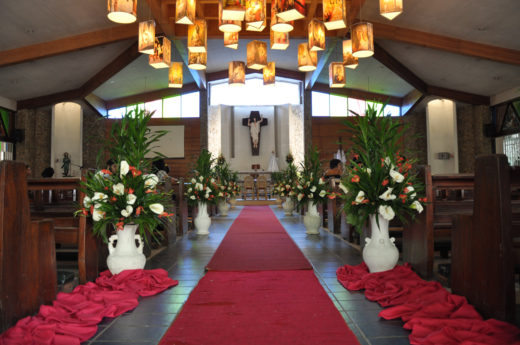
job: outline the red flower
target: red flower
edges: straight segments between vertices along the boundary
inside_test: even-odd
[[[111,200],[112,202],[116,202],[117,200],[117,198],[113,196],[112,195]]]
[[[108,190],[110,189],[106,186],[105,185],[104,190]]]
[[[384,181],[383,179],[382,186],[386,186],[389,182],[388,178],[387,180],[386,178]]]
[[[145,209],[141,206],[138,206],[136,210],[136,215],[139,216],[142,211],[143,210]]]
[[[102,169],[101,171],[103,174],[112,175],[112,172],[111,171],[106,169]]]
[[[123,222],[120,222],[116,223],[117,230],[123,230],[124,224]]]
[[[82,208],[82,214],[86,216],[88,215],[88,211],[84,208]]]
[[[403,194],[400,194],[399,197],[404,200],[404,198],[405,200],[407,196]]]
[[[351,182],[356,183],[360,181],[360,177],[358,175],[354,175],[351,180]]]
[[[128,194],[133,194],[134,193],[134,189],[130,188],[128,190]]]
[[[369,203],[369,200],[367,199],[365,199],[360,203],[365,204]]]
[[[327,198],[331,199],[331,200],[336,198],[336,194],[334,193],[331,194],[327,196],[329,197]]]

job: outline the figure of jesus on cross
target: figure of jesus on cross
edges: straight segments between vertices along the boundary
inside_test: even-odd
[[[251,111],[250,116],[242,119],[243,126],[248,126],[250,131],[251,142],[252,148],[252,156],[259,156],[260,135],[261,131],[261,127],[268,124],[268,120],[264,118],[260,115],[259,111]]]

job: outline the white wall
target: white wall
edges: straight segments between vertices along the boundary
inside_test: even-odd
[[[0,96],[0,107],[15,111],[17,110],[17,102],[8,98]]]
[[[210,106],[208,112],[208,151],[212,153],[213,157],[218,157],[221,152],[221,106],[219,105],[217,106]]]
[[[55,170],[54,178],[61,177],[63,172],[62,163],[64,152],[68,153],[71,160],[70,172],[69,175],[74,176],[80,176],[80,166],[82,166],[82,127],[83,111],[79,104],[70,102],[58,103],[52,108],[51,149],[51,160],[50,164]]]
[[[428,163],[431,167],[432,174],[450,174],[459,172],[458,165],[457,123],[456,114],[456,106],[454,102],[450,100],[432,100],[427,104],[426,113],[427,135]],[[438,152],[448,152],[452,155],[450,159],[438,159]]]

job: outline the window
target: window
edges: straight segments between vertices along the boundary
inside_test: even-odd
[[[126,112],[126,107],[122,107],[120,108],[112,109],[108,111],[108,118],[111,119],[115,119],[122,118]]]
[[[330,116],[337,117],[343,117],[348,116],[348,98],[342,96],[330,95]]]
[[[268,105],[291,104],[301,104],[300,99],[300,82],[281,81],[277,79],[275,85],[263,86],[263,79],[256,77],[251,77],[246,80],[245,86],[229,86],[228,82],[210,83],[210,96],[209,105],[216,105],[222,104],[227,105]]]
[[[330,113],[329,96],[328,94],[320,92],[312,92],[311,96],[312,110],[312,115],[315,116],[329,116]]]
[[[380,110],[383,104],[378,102],[369,101],[338,95],[330,94],[322,92],[312,91],[311,95],[312,109],[312,116],[329,116],[334,117],[343,116],[355,116],[355,114],[362,116],[364,116],[368,105],[375,106],[377,110]],[[385,107],[383,113],[386,116],[401,116],[401,110],[399,106],[391,105],[387,104]]]
[[[172,96],[174,97],[165,98],[163,101],[163,105],[164,109],[163,116],[166,118],[180,118],[181,116],[181,96]]]
[[[200,117],[200,99],[199,101],[200,93],[198,92],[193,92],[191,93],[186,93],[181,96],[181,117],[185,118],[188,117]]]
[[[151,113],[153,112],[152,118],[161,118],[163,110],[162,105],[163,107],[162,100],[160,99],[158,100],[157,100],[145,103],[144,106],[146,112]]]
[[[508,157],[508,161],[511,166],[520,166],[520,134],[517,133],[512,135],[504,136],[503,141],[503,153]]]

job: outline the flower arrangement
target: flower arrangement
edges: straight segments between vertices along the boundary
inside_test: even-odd
[[[329,194],[328,187],[322,175],[322,170],[321,163],[319,159],[319,152],[313,147],[305,157],[305,159],[302,165],[302,170],[298,177],[293,193],[295,194],[297,203],[301,205],[311,202],[315,204],[324,202]]]
[[[276,180],[274,183],[273,193],[282,197],[295,197],[294,187],[298,178],[297,174],[297,170],[295,166],[290,162],[285,170],[278,172],[276,176]],[[272,177],[274,181],[275,178]]]
[[[340,196],[344,201],[344,210],[347,216],[347,222],[355,226],[358,232],[371,214],[378,214],[387,220],[391,220],[396,216],[405,223],[407,215],[413,216],[418,213],[422,212],[426,198],[419,197],[424,189],[411,169],[416,160],[406,158],[400,151],[405,128],[400,122],[382,114],[376,108],[369,105],[365,116],[356,115],[356,122],[344,122],[352,136],[353,144],[351,151],[352,159],[346,173],[339,186],[343,192]]]
[[[147,126],[152,115],[141,111],[131,111],[112,126],[109,140],[105,146],[117,163],[116,171],[104,170],[87,173],[82,185],[85,196],[82,204],[76,214],[84,216],[92,216],[94,234],[100,236],[107,242],[106,225],[112,225],[117,230],[122,230],[125,224],[138,224],[139,231],[142,237],[148,232],[157,240],[157,226],[165,220],[170,218],[174,214],[164,212],[169,200],[169,194],[157,191],[159,180],[155,174],[148,173],[151,168],[151,162],[158,157],[145,158],[151,151],[153,144],[167,132],[162,131],[151,134]]]
[[[185,194],[189,204],[197,204],[198,202],[211,203],[216,203],[219,197],[219,194],[224,194],[220,192],[220,187],[215,178],[215,173],[212,169],[212,165],[214,164],[214,160],[211,156],[211,154],[208,150],[203,149],[197,160],[194,171],[194,175],[187,187]]]
[[[229,187],[230,192],[230,196],[231,198],[235,197],[240,194],[241,190],[241,187],[238,180],[238,173],[235,171],[233,171],[231,175],[231,176],[228,187]]]
[[[236,186],[232,180],[234,176],[228,164],[222,155],[218,157],[214,170],[215,176],[217,180],[219,187],[219,192],[218,197],[225,200],[235,195]]]

